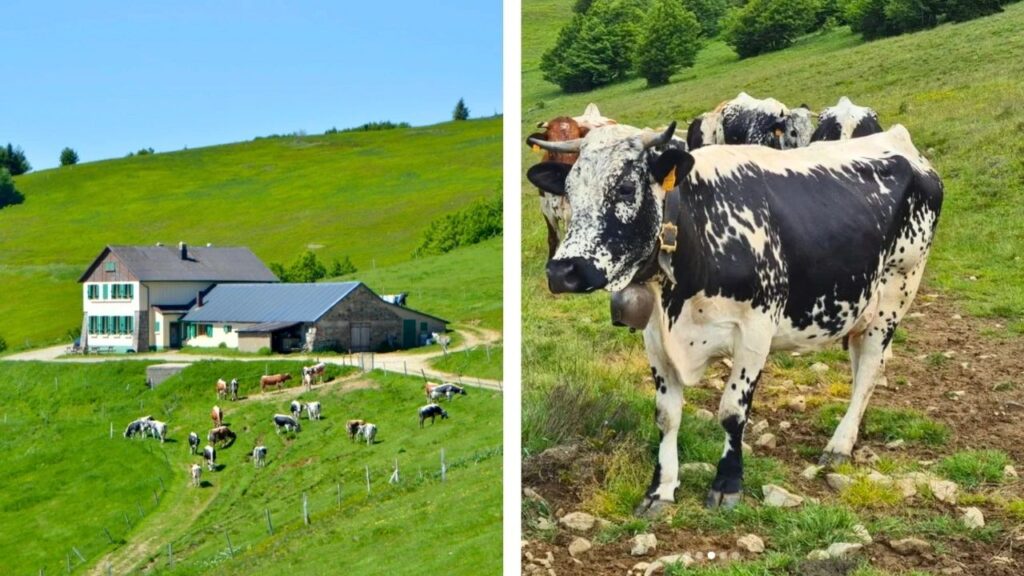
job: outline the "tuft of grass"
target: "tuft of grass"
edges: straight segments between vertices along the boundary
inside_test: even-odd
[[[666,576],[764,576],[789,573],[794,565],[794,560],[785,554],[775,553],[767,553],[763,557],[747,562],[735,562],[724,564],[716,564],[701,566],[684,567],[678,564],[668,566],[665,570]]]
[[[840,495],[841,500],[847,504],[857,509],[869,508],[873,509],[893,507],[902,501],[902,495],[895,486],[872,481],[864,477],[855,478],[849,486],[844,489]]]
[[[1008,515],[1017,520],[1024,521],[1024,499],[1014,499],[1005,503],[1002,508]]]
[[[1003,468],[1011,462],[1007,454],[999,450],[969,450],[955,453],[942,459],[936,467],[936,471],[941,475],[968,489],[976,488],[985,484],[997,484],[1003,480]]]
[[[634,518],[618,524],[614,524],[600,531],[595,538],[595,542],[602,544],[606,544],[647,532],[651,529],[651,521],[644,518]]]
[[[946,357],[943,353],[939,352],[935,352],[930,354],[926,357],[925,362],[929,367],[936,368],[940,368],[944,366],[948,363],[950,359]]]
[[[582,507],[603,518],[623,519],[631,517],[633,509],[643,498],[653,470],[653,460],[651,453],[635,442],[624,442],[617,445],[609,457],[603,483],[597,487],[583,500]]]
[[[864,438],[888,442],[897,439],[903,439],[909,442],[918,442],[929,445],[942,445],[948,440],[949,430],[944,424],[937,422],[914,410],[877,408],[868,407],[863,420]],[[816,426],[822,433],[831,433],[845,412],[847,405],[833,403],[822,406],[816,417]]]

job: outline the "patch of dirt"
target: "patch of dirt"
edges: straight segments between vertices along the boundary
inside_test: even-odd
[[[1024,338],[1007,336],[999,320],[969,317],[945,294],[921,294],[902,325],[908,339],[896,346],[886,371],[888,385],[876,387],[870,406],[917,410],[949,427],[951,434],[945,445],[931,446],[909,442],[899,449],[887,449],[882,441],[861,439],[857,448],[868,446],[880,456],[929,464],[958,450],[997,449],[1008,453],[1018,470],[1024,467]],[[1024,524],[989,503],[978,504],[989,524],[998,523],[1004,528],[991,543],[962,537],[920,536],[939,547],[933,555],[903,556],[888,548],[888,534],[873,534],[875,541],[860,553],[876,568],[895,573],[917,570],[938,574],[1010,576],[1024,573]],[[687,552],[695,557],[711,549],[728,558],[730,552],[736,552],[735,535],[709,535],[671,528],[661,521],[651,528],[658,538],[658,551],[649,557],[630,557],[628,537],[609,544],[598,544],[575,560],[566,549],[575,536],[560,528],[549,542],[542,533],[527,531],[534,539],[524,549],[524,574],[530,573],[527,550],[533,558],[543,558],[548,550],[553,554],[552,568],[557,575],[623,575],[639,561],[652,561],[659,556]],[[829,437],[814,426],[815,407],[799,414],[780,402],[754,401],[753,422],[768,418],[779,445],[774,450],[755,449],[755,453],[771,456],[786,465],[788,487],[800,494],[834,502],[835,496],[822,479],[804,480],[798,474],[817,458],[810,448],[821,451]],[[523,484],[542,495],[555,517],[578,509],[589,490],[603,480],[599,456],[579,447],[563,447],[533,457],[523,462]],[[957,507],[915,497],[897,511],[857,511],[861,520],[907,512],[906,508],[958,518]],[[999,487],[999,494],[1006,499],[1024,497],[1024,485],[1018,481]],[[687,400],[694,406],[716,411],[720,393],[714,392],[701,401]],[[822,574],[844,574],[840,567],[821,566]],[[849,365],[832,364],[830,369],[842,371],[849,383]],[[768,373],[764,388],[780,385]],[[793,425],[783,432],[776,425],[784,419]],[[824,384],[806,394],[826,394]]]

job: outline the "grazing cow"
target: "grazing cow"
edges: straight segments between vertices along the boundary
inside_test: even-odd
[[[435,400],[444,397],[450,402],[455,395],[467,395],[465,389],[449,382],[442,385],[435,387],[430,394],[430,399]]]
[[[285,381],[291,380],[291,374],[277,374],[273,375],[265,375],[260,378],[261,392],[270,387],[275,387],[280,390]]]
[[[306,404],[307,419],[312,420],[321,420],[321,403],[317,401],[318,402],[311,402]]]
[[[302,368],[303,374],[303,382],[307,389],[311,387],[315,379],[319,378],[321,381],[326,368],[326,363],[320,362],[312,366]]]
[[[441,384],[432,382],[426,382],[424,386],[424,390],[426,397],[428,401],[432,399],[432,394],[437,388],[441,386]]]
[[[215,386],[217,397],[219,399],[224,399],[227,394],[228,386],[227,382],[222,379],[218,379]]]
[[[210,430],[208,434],[208,442],[214,445],[220,443],[225,447],[233,444],[237,437],[235,433],[226,426],[220,426]]]
[[[713,111],[703,115],[692,122],[687,132],[687,141],[690,151],[712,144],[757,144],[778,149],[790,149],[808,146],[813,131],[812,114],[805,104],[792,110],[774,98],[756,99],[743,92],[732,100],[722,103]]]
[[[216,451],[214,447],[210,445],[206,445],[203,450],[203,457],[209,471],[214,471],[216,466]]]
[[[237,401],[238,399],[239,383],[237,378],[233,378],[229,383],[229,387],[230,397],[232,401]]]
[[[289,410],[295,420],[299,420],[302,412],[305,408],[305,404],[297,400],[291,401]]]
[[[124,438],[133,438],[139,436],[145,437],[148,430],[148,420],[138,419],[131,422],[126,428],[124,432]]]
[[[582,154],[570,174],[557,164],[533,166],[527,174],[532,183],[554,194],[566,194],[578,214],[555,258],[546,263],[550,291],[581,293],[604,289],[613,292],[613,316],[642,331],[656,387],[656,420],[662,436],[654,476],[638,513],[656,513],[673,500],[678,480],[677,437],[685,387],[697,384],[712,358],[732,356],[731,371],[717,415],[726,433],[725,449],[705,505],[733,507],[742,495],[742,435],[768,354],[774,350],[808,350],[842,340],[849,347],[853,372],[852,401],[820,459],[825,464],[842,462],[850,456],[864,409],[884,366],[893,334],[916,295],[934,235],[943,196],[943,184],[901,125],[871,136],[784,152],[762,147],[707,147],[692,152],[652,153],[652,146],[671,137],[672,127],[660,136],[620,125],[592,131],[584,141],[572,143]],[[674,174],[677,187],[666,191],[662,183]]]
[[[429,417],[433,426],[436,417],[440,416],[442,420],[449,418],[448,414],[442,407],[437,404],[431,403],[420,408],[418,412],[419,416],[419,424],[422,429],[424,425],[424,421]]]
[[[165,442],[167,431],[167,423],[151,419],[146,421],[146,430],[153,438],[159,438],[161,444]]]
[[[360,419],[353,419],[346,422],[346,429],[350,440],[354,440],[359,430],[366,422]]]
[[[200,482],[202,471],[202,467],[197,464],[191,464],[188,468],[191,486],[196,488],[200,487]]]
[[[220,407],[215,405],[212,409],[210,415],[215,427],[223,426],[223,411]]]
[[[846,140],[878,133],[883,131],[876,112],[870,108],[855,105],[848,97],[842,96],[836,106],[824,109],[818,116],[819,125],[811,137],[811,142]]]
[[[191,455],[197,454],[200,440],[198,434],[194,432],[190,432],[188,439],[188,443]]]
[[[260,445],[254,448],[252,453],[252,457],[255,467],[264,467],[267,453],[267,449],[266,446]]]
[[[359,427],[357,434],[366,440],[367,445],[373,445],[377,431],[377,425],[368,422]]]
[[[276,414],[273,417],[273,422],[277,428],[277,432],[280,433],[281,429],[289,432],[293,430],[297,431],[301,431],[298,421],[290,415]]]

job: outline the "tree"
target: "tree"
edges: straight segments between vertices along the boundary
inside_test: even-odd
[[[8,346],[6,340],[2,337],[0,337],[0,352],[2,352],[6,350]]]
[[[707,38],[712,38],[718,35],[720,28],[720,22],[730,6],[729,0],[683,0],[682,5],[696,16],[700,24],[703,35]]]
[[[797,37],[807,32],[814,21],[818,4],[817,0],[752,0],[743,7],[730,10],[726,16],[722,26],[722,38],[743,58],[783,49],[791,45]]]
[[[945,7],[947,19],[958,22],[962,22],[976,18],[993,14],[1003,11],[1001,5],[1008,3],[1007,0],[945,0]]]
[[[353,264],[347,255],[339,262],[337,259],[333,260],[329,275],[331,277],[337,277],[352,274],[358,271],[354,264]]]
[[[66,147],[61,151],[59,160],[61,166],[65,166],[74,165],[78,163],[79,159],[78,155],[71,147]]]
[[[311,251],[307,250],[289,267],[286,273],[286,282],[299,283],[306,283],[315,282],[325,277],[327,272],[324,266],[320,263],[315,254]]]
[[[455,107],[452,114],[453,120],[459,121],[468,119],[470,112],[468,108],[465,104],[463,99],[460,98]]]
[[[0,166],[0,209],[7,206],[19,204],[24,202],[24,197],[16,188],[9,172],[6,168]]]
[[[14,147],[10,142],[4,147],[0,147],[0,168],[6,168],[11,176],[17,176],[25,173],[31,170],[31,166],[27,160],[24,153],[20,147]]]
[[[585,13],[575,15],[560,32],[555,45],[542,55],[540,68],[546,81],[558,84],[564,92],[580,92],[589,90],[625,79],[632,67],[634,52],[639,39],[639,30],[643,15],[644,2],[640,0],[595,0]]]
[[[637,50],[636,68],[638,73],[647,80],[648,86],[656,86],[666,84],[671,76],[680,69],[692,66],[701,45],[701,27],[695,15],[684,7],[676,0],[656,0],[645,17],[642,27],[642,38]]]

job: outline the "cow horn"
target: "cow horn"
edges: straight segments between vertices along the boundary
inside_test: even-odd
[[[554,142],[532,138],[528,138],[528,144],[535,145],[545,150],[553,152],[570,153],[576,153],[580,151],[582,139],[576,139],[564,141],[554,141]]]
[[[663,145],[669,142],[676,128],[676,123],[674,120],[666,129],[663,133],[659,133],[652,131],[648,131],[641,135],[641,141],[644,148],[654,147]]]

